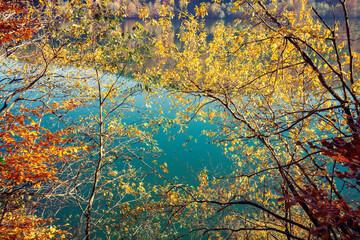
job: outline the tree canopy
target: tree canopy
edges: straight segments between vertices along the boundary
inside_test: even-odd
[[[176,35],[173,28],[174,2],[157,2],[151,7],[130,1],[4,1],[0,2],[0,173],[0,235],[5,239],[205,239],[356,239],[360,237],[359,176],[360,83],[358,76],[360,55],[351,12],[358,3],[341,1],[328,5],[333,18],[328,18],[316,6],[305,1],[275,1],[241,0],[227,3],[239,17],[230,26],[218,21],[213,32],[206,31],[204,17],[221,10],[220,3],[209,4],[202,2],[195,6],[193,12],[186,11],[186,2],[179,3],[180,30]],[[197,178],[190,183],[181,179],[171,179],[167,173],[177,171],[164,162],[157,163],[156,155],[161,154],[153,134],[160,129],[178,124],[183,132],[191,121],[210,122],[215,129],[203,129],[203,133],[222,149],[233,165],[226,174],[206,169],[196,172]],[[169,104],[182,106],[173,120],[152,112],[146,101],[161,96],[168,97]],[[119,27],[130,11],[143,19],[127,32]],[[145,107],[133,104],[140,93],[145,99]],[[152,19],[155,9],[158,18]]]
[[[167,88],[174,98],[173,103],[185,104],[185,111],[177,115],[186,122],[196,117],[220,124],[217,131],[207,131],[208,135],[221,145],[236,164],[233,174],[221,177],[204,172],[200,176],[200,187],[194,191],[186,187],[172,188],[182,197],[171,210],[182,219],[180,212],[194,216],[197,224],[189,225],[187,233],[210,237],[228,236],[237,238],[243,236],[305,239],[309,236],[331,239],[343,238],[350,239],[357,238],[359,233],[358,190],[353,163],[343,155],[350,151],[353,155],[358,135],[359,110],[357,81],[358,57],[348,9],[345,3],[340,1],[342,8],[341,15],[334,15],[334,19],[327,21],[304,1],[300,2],[300,7],[294,9],[291,3],[256,1],[236,1],[233,9],[242,9],[245,15],[236,22],[241,29],[219,23],[210,39],[201,20],[207,13],[205,5],[198,6],[195,16],[184,12],[178,44],[168,42],[171,14],[155,23],[163,27],[162,36],[154,39],[155,50],[154,55],[159,58],[158,64],[139,77],[150,83],[154,82],[161,88]],[[196,207],[204,208],[200,215],[196,214]],[[344,176],[344,167],[351,168]]]

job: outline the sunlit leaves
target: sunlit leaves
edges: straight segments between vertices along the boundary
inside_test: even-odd
[[[2,211],[1,231],[3,237],[11,238],[21,236],[25,239],[50,239],[63,232],[51,226],[49,231],[47,224],[52,221],[48,219],[42,219],[32,215],[34,213],[23,206],[32,202],[30,196],[26,202],[23,197],[27,195],[31,196],[35,190],[36,191],[52,181],[58,181],[57,174],[59,163],[67,161],[77,157],[76,152],[82,148],[76,147],[70,147],[66,146],[66,131],[53,132],[40,126],[39,121],[45,112],[54,112],[52,108],[45,110],[42,108],[29,109],[21,108],[19,113],[15,114],[8,112],[0,117],[1,138],[2,160],[0,168],[1,174],[0,187],[2,194],[5,194]],[[55,102],[51,107],[56,107]],[[22,193],[16,193],[21,189]],[[71,105],[70,109],[76,107]],[[68,107],[64,104],[64,109]]]
[[[187,123],[194,120],[209,121],[218,125],[217,131],[209,130],[202,131],[225,149],[225,153],[235,162],[234,172],[222,177],[214,186],[210,186],[204,173],[199,174],[199,188],[195,191],[183,192],[194,198],[199,197],[198,202],[204,210],[203,216],[208,217],[209,205],[204,203],[213,203],[217,201],[230,208],[232,199],[250,199],[293,219],[304,225],[315,224],[319,232],[315,235],[326,237],[328,233],[317,220],[312,217],[309,208],[317,211],[313,204],[323,201],[324,205],[332,203],[324,199],[328,196],[340,199],[342,195],[338,193],[328,166],[334,160],[320,156],[307,147],[306,142],[316,142],[332,136],[346,136],[353,127],[352,123],[358,114],[358,85],[356,80],[357,72],[351,70],[352,65],[358,67],[358,61],[352,61],[357,54],[351,47],[352,32],[341,33],[337,24],[327,23],[304,1],[290,2],[245,0],[234,2],[234,10],[245,12],[246,20],[240,28],[219,23],[211,34],[207,33],[202,20],[188,13],[180,14],[183,19],[177,43],[169,41],[169,18],[163,18],[153,22],[157,27],[161,27],[163,35],[154,37],[155,50],[154,57],[157,61],[157,66],[148,69],[138,80],[150,84],[156,82],[155,86],[167,89],[173,103],[185,105],[184,111],[177,113],[178,122]],[[316,195],[317,188],[326,193],[312,202],[301,202],[298,198],[309,186],[308,195]],[[274,199],[291,194],[298,202],[290,202],[290,198],[284,199],[284,206],[275,206]],[[206,13],[206,5],[202,4],[195,9],[197,17],[204,17]],[[294,230],[293,235],[304,237],[315,233],[309,228],[305,232]],[[265,218],[261,221],[259,216],[253,213],[254,224],[269,224]],[[237,226],[248,227],[239,216],[233,223]],[[223,228],[230,231],[230,217],[224,217],[228,225]],[[191,213],[192,206],[183,199],[183,203]],[[349,41],[342,41],[340,34],[344,36]],[[226,195],[221,191],[222,187],[226,189]],[[314,216],[321,220],[323,215]],[[220,212],[225,214],[226,206]],[[201,231],[200,226],[192,228]],[[285,225],[284,231],[289,231]]]
[[[205,2],[203,2],[199,5],[201,6],[195,6],[195,15],[198,16],[202,17],[203,19],[207,14],[208,16],[208,12],[207,5]]]
[[[0,226],[0,230],[1,234],[4,239],[19,239],[34,240],[38,239],[43,240],[58,238],[56,239],[65,239],[67,233],[51,225],[52,220],[48,219],[44,220],[28,213],[24,213],[22,209],[18,209],[11,212],[7,212],[6,214],[2,215],[2,221]]]

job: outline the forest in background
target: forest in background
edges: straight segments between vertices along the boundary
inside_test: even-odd
[[[203,3],[207,11],[206,18],[213,18],[217,19],[228,18],[239,18],[246,14],[243,9],[234,9],[233,3],[237,1],[230,0],[220,1],[208,1],[208,2],[200,0],[158,0],[154,1],[142,0],[118,0],[112,1],[111,5],[114,10],[122,9],[124,12],[127,18],[139,18],[139,9],[146,5],[149,10],[149,16],[153,18],[159,17],[159,10],[162,5],[170,6],[171,10],[177,15],[185,10],[195,14],[195,6],[199,6]],[[338,16],[342,16],[342,8],[340,3],[336,2],[317,0],[311,0],[306,3],[315,8],[322,17],[329,18],[333,17],[333,13]],[[291,0],[289,1],[278,1],[279,10],[280,9],[286,8],[291,11],[299,12],[301,8],[302,2],[301,0]],[[360,14],[359,0],[348,0],[346,3],[349,16],[356,17]],[[97,5],[101,1],[95,1]]]
[[[246,14],[235,20],[236,26],[226,26],[219,22],[211,34],[206,30],[203,19],[211,14],[211,7],[217,3],[200,3],[191,11],[180,7],[181,24],[179,34],[175,36],[172,21],[175,15],[171,3],[135,6],[137,16],[143,21],[126,32],[119,26],[123,18],[130,17],[129,4],[111,1],[60,1],[0,0],[0,150],[0,235],[2,239],[281,239],[356,239],[360,237],[360,172],[360,82],[359,78],[360,60],[350,2],[339,1],[331,13],[335,19],[328,22],[321,11],[305,1],[291,2],[245,0],[233,1],[232,11]],[[176,178],[170,179],[167,174],[170,170],[166,162],[158,162],[156,156],[162,154],[153,135],[160,131],[167,131],[175,126],[183,133],[192,120],[213,123],[216,129],[203,129],[203,133],[221,148],[234,165],[227,174],[206,169],[195,173],[194,184]],[[167,118],[161,108],[154,112],[149,106],[160,96],[166,98],[171,106],[182,106],[174,118]],[[143,106],[134,104],[136,96],[145,96]],[[136,121],[127,121],[135,113]]]

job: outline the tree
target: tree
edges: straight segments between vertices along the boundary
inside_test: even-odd
[[[16,1],[0,1],[0,12],[1,16],[0,29],[0,37],[1,57],[8,57],[18,49],[21,44],[22,40],[28,40],[32,38],[33,34],[37,31],[38,27],[36,24],[36,20],[30,17],[28,11],[26,7],[26,2]],[[11,81],[3,81],[2,91],[3,91],[2,97],[3,107],[1,108],[1,112],[5,111],[11,104],[11,100],[16,99],[19,92],[27,91],[25,89],[30,87],[25,87],[21,89],[12,90],[14,89],[9,90],[10,86],[19,85],[16,83],[20,82],[20,79],[14,79]],[[23,18],[19,19],[18,16],[22,13]],[[9,69],[9,75],[12,73]],[[6,65],[2,67],[6,69]]]
[[[145,194],[145,185],[141,181],[146,176],[129,162],[140,157],[137,148],[146,143],[157,149],[150,134],[145,131],[146,124],[125,124],[123,111],[131,110],[132,96],[141,90],[141,85],[131,87],[127,79],[122,77],[126,70],[133,70],[143,59],[147,51],[139,26],[132,33],[124,33],[116,26],[122,18],[109,8],[109,2],[77,1],[66,2],[58,1],[40,2],[36,5],[20,2],[1,2],[5,21],[1,22],[4,30],[2,35],[1,78],[1,147],[4,151],[1,160],[1,220],[0,224],[1,236],[10,239],[50,239],[65,234],[57,225],[66,225],[66,221],[52,222],[61,216],[70,219],[71,226],[67,236],[91,238],[95,231],[104,231],[100,235],[109,237],[113,236],[113,227],[109,215],[127,206],[128,198],[132,197],[131,202]],[[78,106],[85,110],[85,103],[89,109],[88,116],[71,121],[68,112]],[[64,216],[63,208],[71,206],[80,211],[80,221],[74,221],[68,214]]]
[[[1,142],[0,146],[2,154],[1,159],[1,178],[0,183],[1,195],[1,216],[0,229],[2,236],[6,239],[48,239],[64,232],[51,225],[52,218],[45,218],[37,217],[34,213],[39,200],[35,201],[31,199],[39,199],[49,197],[49,193],[42,190],[43,185],[49,182],[59,181],[56,175],[57,168],[56,166],[57,162],[66,161],[75,157],[74,153],[80,148],[64,146],[65,138],[62,137],[66,134],[65,130],[53,133],[46,129],[40,126],[39,122],[35,121],[29,116],[32,115],[40,122],[44,114],[53,111],[53,109],[45,110],[40,108],[30,109],[21,108],[20,113],[15,115],[9,112],[1,116],[0,120],[1,124]],[[63,107],[74,108],[74,103],[67,103],[63,102]]]
[[[234,161],[234,172],[230,175],[220,177],[205,171],[199,175],[200,186],[195,189],[181,185],[169,186],[169,192],[163,195],[170,213],[168,222],[177,222],[184,228],[179,237],[194,234],[211,237],[265,237],[299,239],[320,237],[324,239],[353,239],[359,237],[359,217],[356,213],[358,205],[358,189],[347,190],[345,177],[339,178],[343,170],[337,161],[321,154],[320,150],[309,147],[308,143],[315,145],[327,139],[336,137],[357,139],[355,123],[359,116],[359,91],[358,84],[359,55],[354,49],[352,32],[345,2],[340,1],[342,16],[335,16],[332,23],[327,22],[303,0],[300,9],[280,8],[277,1],[245,1],[234,2],[234,9],[248,14],[236,24],[242,24],[241,30],[219,24],[210,42],[203,23],[199,18],[206,13],[203,5],[196,9],[197,17],[186,14],[182,23],[181,47],[166,41],[169,33],[169,18],[160,19],[157,24],[163,28],[162,36],[154,39],[156,49],[154,55],[159,60],[157,66],[149,69],[139,80],[168,90],[174,103],[185,104],[185,111],[177,115],[186,123],[196,116],[218,124],[217,131],[207,131]],[[340,28],[345,29],[345,39],[338,38]],[[184,220],[184,214],[190,222]]]
[[[137,226],[130,227],[130,220],[126,215],[133,207],[130,203],[137,203],[144,200],[152,190],[145,181],[153,171],[144,164],[144,155],[149,155],[158,151],[155,141],[152,139],[153,125],[147,122],[147,111],[133,105],[134,97],[143,90],[144,86],[131,81],[126,77],[128,73],[133,73],[140,68],[149,51],[146,36],[146,32],[139,23],[129,32],[124,32],[119,26],[122,16],[108,7],[110,2],[102,1],[95,4],[91,1],[74,1],[68,4],[66,11],[71,12],[71,17],[67,18],[67,12],[62,11],[59,5],[58,19],[64,18],[64,25],[54,26],[47,39],[43,43],[45,49],[50,49],[49,53],[58,51],[61,58],[56,58],[52,64],[62,71],[55,71],[56,76],[60,76],[64,85],[55,89],[63,89],[61,98],[71,98],[82,104],[79,110],[81,116],[74,116],[66,122],[70,134],[67,139],[70,146],[84,147],[76,153],[79,157],[63,165],[58,177],[63,183],[49,189],[53,197],[47,199],[43,206],[44,216],[52,216],[56,218],[62,218],[61,224],[69,223],[68,227],[63,227],[71,233],[71,237],[76,238],[92,239],[96,237],[111,238],[135,235]],[[136,114],[140,118],[135,120],[130,118],[130,114]],[[71,208],[71,213],[66,210]]]
[[[26,4],[31,2],[29,1],[16,1],[2,0],[0,3],[0,12],[1,16],[0,27],[0,41],[1,47],[5,49],[6,55],[11,54],[13,48],[22,40],[30,39],[33,35],[38,29],[38,27],[36,19],[32,18],[26,8]],[[17,18],[21,14],[23,18]]]
[[[52,132],[40,126],[43,115],[56,110],[48,106],[33,108],[22,107],[15,112],[10,112],[17,101],[24,100],[26,95],[45,75],[47,68],[40,70],[41,73],[37,75],[36,70],[34,75],[28,74],[22,75],[24,69],[20,70],[11,57],[16,57],[15,53],[25,46],[30,45],[34,35],[39,29],[38,20],[29,12],[28,1],[0,1],[0,9],[1,19],[0,23],[1,71],[1,106],[0,113],[1,131],[0,135],[1,143],[1,170],[0,191],[1,207],[0,230],[2,238],[7,239],[49,239],[64,233],[51,224],[53,218],[43,218],[36,216],[34,210],[39,201],[35,198],[41,199],[47,194],[41,190],[45,182],[57,181],[56,172],[56,165],[58,161],[63,161],[73,156],[73,151],[77,149],[63,146],[64,142],[63,136],[65,131]],[[74,108],[74,104],[64,102],[63,109]]]

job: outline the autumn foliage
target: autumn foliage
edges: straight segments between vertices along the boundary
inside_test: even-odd
[[[316,229],[312,234],[319,235],[322,231],[318,231],[333,226],[340,226],[342,230],[342,234],[343,239],[356,239],[360,237],[360,224],[360,207],[358,199],[354,199],[350,202],[345,200],[339,195],[337,200],[329,198],[329,194],[323,190],[319,190],[313,187],[309,186],[306,190],[301,191],[301,197],[292,201],[291,203],[308,202],[314,214],[315,218],[319,219],[321,226]],[[321,150],[323,155],[331,157],[336,162],[333,164],[338,164],[342,166],[342,170],[334,170],[333,177],[339,178],[347,189],[351,192],[357,191],[360,186],[360,130],[359,119],[357,119],[356,123],[352,124],[351,133],[350,137],[336,137],[329,140],[321,140],[321,146],[317,146],[310,144],[311,148]],[[345,225],[346,226],[353,230],[351,232],[346,231]],[[328,238],[329,236],[323,234],[322,238]]]
[[[31,118],[29,114],[35,115],[36,117],[40,117],[39,108],[33,109],[26,109],[22,108],[20,113],[15,115],[11,113],[7,113],[0,117],[0,127],[2,131],[0,135],[2,141],[0,147],[2,153],[1,172],[2,178],[0,183],[0,187],[4,190],[10,192],[25,188],[29,186],[34,187],[40,187],[41,183],[52,181],[57,179],[55,175],[56,171],[54,164],[57,161],[63,161],[69,159],[72,155],[72,149],[63,146],[65,140],[63,137],[66,133],[63,131],[56,132],[54,133],[40,126],[36,121]]]
[[[18,1],[0,0],[0,13],[1,17],[0,22],[0,43],[10,42],[11,41],[19,41],[31,38],[38,28],[36,24],[37,21],[35,19],[31,19],[25,4],[30,1]],[[21,15],[21,18],[18,16]]]
[[[1,208],[0,215],[0,239],[51,239],[57,236],[65,237],[64,232],[52,225],[52,219],[44,219],[35,215],[35,209],[41,198],[46,193],[41,190],[44,185],[57,180],[57,166],[60,161],[68,161],[74,155],[74,148],[70,148],[65,145],[65,131],[53,132],[41,126],[42,115],[56,111],[54,104],[46,107],[22,107],[13,113],[4,108],[0,116],[0,204]],[[16,1],[0,0],[0,46],[9,54],[8,50],[24,41],[29,41],[39,29],[36,18],[32,17],[28,7],[31,1]],[[2,81],[6,81],[6,77],[2,75]],[[70,110],[75,105],[70,106],[65,104]],[[12,94],[16,94],[21,90],[17,90]],[[9,84],[14,83],[10,80]]]
[[[193,190],[189,187],[174,185],[173,189],[180,195],[170,208],[172,212],[169,222],[181,222],[180,214],[187,214],[187,220],[194,216],[193,225],[182,222],[189,236],[199,237],[259,239],[359,239],[359,173],[359,137],[353,122],[359,117],[359,54],[356,50],[355,34],[348,16],[349,10],[343,0],[338,2],[341,13],[334,16],[334,21],[328,21],[305,1],[296,1],[296,11],[293,1],[274,1],[240,0],[234,2],[234,9],[244,13],[244,17],[235,21],[236,26],[217,23],[213,34],[209,34],[200,19],[206,16],[207,10],[204,3],[197,8],[195,15],[184,13],[179,36],[179,44],[166,41],[171,35],[171,13],[156,23],[163,28],[162,36],[154,39],[155,57],[161,57],[156,67],[147,69],[146,73],[140,77],[138,81],[154,82],[169,90],[173,104],[183,104],[184,110],[176,115],[186,123],[196,119],[217,124],[218,129],[204,131],[214,142],[222,146],[234,165],[234,171],[230,174],[204,173],[209,184],[200,184],[201,188]],[[309,148],[309,141],[315,145],[322,143],[323,147]]]
[[[0,183],[1,205],[0,232],[5,239],[49,239],[64,232],[50,225],[53,219],[44,219],[36,217],[32,210],[37,203],[31,200],[44,195],[47,193],[40,191],[43,185],[53,181],[58,181],[57,174],[57,162],[63,162],[76,157],[75,153],[79,148],[70,147],[66,146],[66,132],[63,130],[57,132],[53,132],[40,126],[40,121],[44,115],[56,110],[50,108],[46,109],[39,107],[28,109],[23,107],[15,114],[8,112],[0,117],[0,133],[1,145],[0,171],[1,177]],[[63,102],[61,108],[74,108],[75,104],[71,102]],[[57,102],[50,107],[59,106]]]
[[[46,219],[38,218],[28,213],[24,215],[24,211],[17,209],[3,216],[0,228],[0,233],[2,234],[1,239],[28,239],[42,239],[40,240],[54,239],[55,236],[65,237],[65,232],[58,229],[50,225],[52,221],[50,219]]]
[[[35,7],[28,1],[0,0],[0,46],[1,50],[0,87],[0,180],[0,239],[45,239],[70,237],[55,220],[67,207],[78,212],[77,216],[67,215],[61,222],[74,224],[67,227],[73,238],[90,239],[97,238],[99,232],[108,238],[151,239],[203,238],[254,239],[360,239],[360,207],[358,200],[360,184],[360,83],[358,79],[360,56],[357,52],[345,1],[339,1],[337,7],[342,13],[340,25],[328,23],[304,1],[273,1],[239,0],[232,3],[232,9],[245,15],[231,26],[219,22],[209,34],[202,19],[208,14],[209,5],[203,2],[195,10],[195,15],[185,11],[179,15],[182,21],[178,35],[173,30],[173,9],[167,5],[155,7],[159,18],[145,21],[146,29],[138,22],[130,33],[119,27],[122,8],[115,14],[115,1],[38,1]],[[192,186],[182,179],[167,179],[168,163],[150,165],[146,160],[158,154],[160,150],[152,136],[160,127],[179,123],[183,132],[190,121],[210,121],[216,128],[203,130],[212,143],[220,145],[233,167],[222,174],[207,169],[198,172],[197,185]],[[152,95],[158,98],[168,94],[171,107],[182,105],[175,118],[168,121],[161,117],[150,117],[134,104],[136,95],[141,92],[149,102]],[[72,118],[67,113],[79,106],[80,102],[87,105],[78,112],[84,115]],[[127,10],[135,14],[141,5],[130,0]],[[144,7],[139,15],[145,19],[153,14],[152,9]],[[142,116],[129,124],[127,117],[139,112]],[[211,11],[216,13],[221,6],[217,0]],[[135,79],[121,78],[129,72]],[[52,129],[49,118],[58,125]],[[143,69],[148,57],[152,62]],[[60,98],[77,100],[53,101]],[[69,123],[67,130],[61,123]]]

